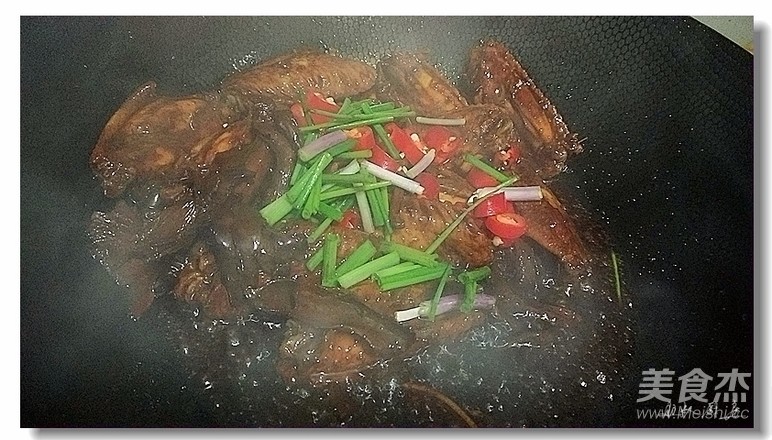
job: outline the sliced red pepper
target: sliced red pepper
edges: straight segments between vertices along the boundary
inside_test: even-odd
[[[290,110],[298,126],[301,127],[306,126],[306,120],[304,112],[303,107],[300,103],[295,103],[290,106]]]
[[[517,213],[502,213],[485,218],[485,226],[490,232],[504,240],[515,239],[520,237],[525,234],[527,227],[525,219]]]
[[[395,124],[391,122],[386,128],[389,133],[389,136],[395,146],[400,152],[404,153],[407,160],[411,165],[414,165],[423,158],[424,154],[420,147],[416,144],[407,132]]]
[[[522,154],[520,146],[517,144],[513,143],[507,151],[508,155],[507,161],[510,165],[517,164],[520,159]]]
[[[497,187],[500,183],[495,179],[487,173],[483,171],[476,167],[472,167],[466,176],[466,179],[470,184],[476,188],[491,187]]]
[[[350,209],[343,213],[341,220],[337,222],[343,227],[351,229],[357,229],[360,224],[360,219],[357,210]]]
[[[306,104],[309,109],[315,109],[333,113],[337,113],[339,110],[338,106],[327,101],[321,93],[310,91],[306,93]],[[332,118],[328,116],[318,114],[311,112],[311,118],[314,124],[320,124],[328,122],[332,120]]]
[[[427,147],[435,149],[436,154],[435,163],[444,163],[457,151],[461,144],[460,140],[456,138],[454,140],[454,134],[447,128],[443,126],[433,126],[426,131],[422,138]]]
[[[508,202],[506,200],[504,192],[487,198],[473,210],[473,216],[476,218],[483,218],[507,212],[510,207]]]
[[[364,126],[348,131],[347,133],[350,138],[357,139],[357,143],[354,148],[354,150],[368,150],[378,146],[375,140],[375,137],[372,128],[368,126]]]
[[[427,173],[421,173],[414,179],[417,181],[424,187],[424,191],[422,195],[427,198],[433,200],[439,200],[440,185],[437,179],[434,175]]]
[[[390,156],[382,149],[376,145],[369,148],[373,151],[371,158],[367,159],[371,162],[385,169],[395,172],[399,169],[399,164]]]

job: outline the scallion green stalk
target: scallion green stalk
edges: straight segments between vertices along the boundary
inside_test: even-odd
[[[365,232],[370,233],[375,232],[374,222],[373,221],[371,208],[366,195],[366,192],[362,191],[357,191],[355,194],[356,200],[359,210],[362,227]]]
[[[428,254],[423,251],[397,243],[391,242],[382,243],[381,250],[383,252],[397,252],[400,256],[401,260],[409,261],[425,267],[437,266],[437,254]]]
[[[382,111],[395,110],[395,103],[391,102],[387,102],[385,103],[381,103],[369,105],[370,112],[377,113]],[[409,107],[402,107],[399,109],[404,109],[404,111],[409,111]]]
[[[383,269],[397,265],[400,261],[399,256],[396,252],[392,252],[375,259],[338,277],[338,282],[342,288],[348,288],[366,279],[376,272]]]
[[[313,271],[322,263],[323,257],[323,247],[321,247],[306,261],[306,266],[308,270]]]
[[[321,179],[323,183],[345,184],[362,183],[373,183],[371,176],[358,173],[356,174],[322,174]]]
[[[372,127],[377,136],[378,136],[386,148],[387,153],[393,158],[396,159],[400,158],[399,150],[397,149],[381,124],[372,124]],[[373,113],[370,107],[364,104],[362,108],[363,113],[367,114],[371,114]]]
[[[340,236],[334,233],[330,233],[325,236],[325,240],[323,246],[322,277],[322,286],[327,287],[334,287],[335,274],[335,270],[337,262],[337,251],[340,240]]]
[[[496,169],[475,156],[467,153],[464,157],[465,161],[476,167],[500,182],[504,182],[509,180],[513,176],[509,176]]]
[[[349,272],[363,265],[372,259],[372,257],[376,254],[377,250],[375,246],[370,240],[367,240],[359,246],[336,268],[335,273],[336,273],[335,280],[336,282],[340,276]]]
[[[301,212],[301,218],[308,220],[318,212],[319,204],[321,203],[320,199],[321,189],[321,180],[317,179],[314,183],[311,191],[305,203]]]
[[[302,133],[324,129],[333,130],[346,130],[363,126],[391,122],[396,118],[393,116],[386,116],[382,117],[376,117],[369,119],[365,119],[344,123],[343,124],[331,122],[302,127],[298,130]],[[399,116],[403,117],[409,117],[410,113],[406,113]]]
[[[443,242],[462,221],[465,217],[484,201],[499,190],[517,180],[517,177],[513,177],[494,188],[488,193],[483,195],[467,208],[449,225],[443,231],[425,251],[428,255],[434,253]]]
[[[334,158],[339,155],[349,152],[353,149],[357,141],[354,139],[348,139],[326,151]]]
[[[295,184],[298,179],[307,171],[307,169],[303,164],[302,162],[298,161],[296,161],[295,165],[289,181],[289,185],[291,185]]]
[[[457,276],[458,281],[463,284],[470,282],[478,282],[490,276],[491,270],[489,266],[483,266],[473,270],[463,272]]]
[[[314,243],[320,238],[333,222],[333,219],[328,217],[319,224],[312,232],[307,239],[307,243]]]
[[[420,267],[404,272],[384,277],[380,279],[379,287],[384,291],[392,290],[440,278],[443,274],[445,270],[444,266],[440,264],[430,267]]]
[[[318,212],[328,218],[339,222],[342,218],[342,211],[338,208],[327,203],[320,201],[318,207]]]
[[[460,310],[465,313],[471,312],[478,292],[478,285],[477,281],[470,281],[464,284],[464,298],[460,306]]]
[[[379,199],[383,210],[385,221],[385,226],[387,237],[388,238],[393,231],[390,218],[390,210],[389,193],[387,187],[382,187],[379,191],[380,191],[380,195]]]
[[[446,264],[443,274],[442,274],[436,290],[432,299],[430,305],[429,311],[427,316],[429,320],[433,322],[437,313],[437,307],[443,292],[448,279],[451,273],[451,268],[450,264]]]
[[[350,188],[346,188],[338,189],[322,192],[321,197],[320,197],[322,201],[336,198],[349,195],[355,194],[360,191],[366,191],[378,188],[387,187],[391,185],[391,182],[383,181],[377,183],[369,184],[365,184],[361,186]]]
[[[338,113],[338,115],[343,115],[347,114],[347,113],[351,107],[352,102],[350,98],[346,97],[340,107]]]
[[[347,159],[345,160],[356,159],[366,159],[372,157],[372,150],[361,150],[357,151],[353,151],[342,153],[335,157],[336,160],[340,160]]]
[[[422,266],[409,261],[404,261],[395,266],[388,268],[382,270],[377,272],[373,275],[374,279],[380,284],[380,283],[383,278],[402,273],[418,268]]]
[[[327,153],[323,153],[320,157],[309,170],[307,173],[295,186],[301,185],[301,188],[297,197],[293,202],[294,209],[301,209],[302,207],[313,190],[314,186],[321,175],[323,170],[332,162],[332,157]],[[294,190],[294,187],[289,190]],[[307,180],[304,179],[308,176]]]
[[[378,199],[377,193],[378,189],[367,191],[365,193],[372,215],[372,220],[374,227],[383,227],[385,223],[385,220],[383,216],[383,212]]]
[[[272,226],[278,222],[293,210],[293,206],[286,193],[269,204],[262,208],[259,212],[263,218],[264,218],[268,225]]]

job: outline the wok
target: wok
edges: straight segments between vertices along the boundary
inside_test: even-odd
[[[584,153],[572,159],[560,182],[608,233],[611,247],[622,257],[622,280],[631,297],[630,315],[635,338],[629,341],[630,360],[618,395],[590,397],[582,409],[556,391],[544,394],[539,416],[519,405],[511,393],[494,402],[484,394],[488,385],[469,381],[444,389],[469,409],[483,413],[492,426],[678,426],[753,427],[753,379],[747,396],[748,418],[725,420],[641,420],[635,415],[642,370],[670,368],[679,376],[697,367],[713,377],[728,371],[754,372],[753,127],[753,56],[689,17],[413,17],[175,18],[23,17],[21,25],[21,423],[23,427],[224,426],[309,426],[339,424],[350,426],[428,426],[431,413],[405,411],[377,396],[353,412],[362,417],[343,420],[325,416],[317,401],[279,382],[268,361],[254,381],[221,385],[219,401],[202,378],[192,374],[173,337],[144,321],[134,322],[126,316],[127,298],[89,253],[85,233],[90,214],[106,203],[88,166],[88,155],[108,117],[138,85],[153,79],[165,93],[185,93],[213,88],[230,72],[298,46],[327,47],[367,61],[397,49],[425,49],[451,78],[458,79],[470,47],[488,35],[504,41],[517,55],[572,128],[586,139]],[[566,381],[595,380],[596,371]],[[518,376],[498,378],[516,388]],[[477,352],[483,365],[488,352]]]

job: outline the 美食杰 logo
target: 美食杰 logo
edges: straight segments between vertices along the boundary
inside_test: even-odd
[[[648,406],[638,409],[638,419],[713,419],[717,420],[746,419],[751,415],[747,404],[750,388],[747,380],[751,377],[751,373],[747,373],[734,369],[711,376],[699,368],[695,368],[683,375],[677,376],[675,371],[666,368],[659,370],[651,368],[643,371],[636,402]],[[650,404],[657,404],[653,408]]]

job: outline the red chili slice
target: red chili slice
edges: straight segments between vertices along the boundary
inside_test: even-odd
[[[422,137],[426,147],[435,149],[436,154],[435,163],[444,163],[457,151],[461,144],[460,139],[451,139],[455,136],[449,129],[443,126],[433,126],[426,131]]]
[[[423,158],[424,154],[422,150],[416,144],[407,132],[395,124],[391,123],[387,129],[389,132],[389,136],[395,146],[400,152],[404,153],[407,160],[411,165],[414,165]]]
[[[497,187],[500,183],[495,179],[487,173],[483,171],[476,167],[474,167],[466,174],[466,179],[470,184],[476,188],[491,187]]]
[[[520,160],[522,153],[521,154],[521,149],[519,145],[513,143],[507,151],[508,153],[508,163],[511,164],[516,164]]]
[[[509,203],[506,200],[504,193],[500,193],[487,198],[473,210],[473,216],[476,218],[483,218],[507,212]]]
[[[337,113],[339,110],[338,106],[327,101],[321,93],[308,91],[306,94],[306,104],[309,109],[315,109],[333,113]],[[311,112],[311,118],[314,124],[320,124],[331,121],[333,119],[327,116]]]
[[[364,126],[348,131],[348,136],[354,139],[357,139],[357,143],[354,148],[354,150],[368,150],[378,146],[375,140],[375,137],[372,129],[368,126]]]
[[[360,224],[360,220],[359,215],[357,211],[353,209],[350,209],[343,213],[341,220],[338,223],[343,227],[351,229],[357,229]]]
[[[525,219],[517,213],[502,213],[493,216],[487,217],[485,221],[486,228],[495,235],[505,240],[518,238],[525,234],[527,227]]]
[[[437,179],[434,175],[427,173],[421,173],[414,179],[417,181],[424,187],[424,191],[422,195],[427,198],[433,200],[438,200],[439,198],[440,185]]]
[[[303,108],[300,103],[295,103],[290,106],[290,110],[298,126],[302,127],[307,125],[305,116]]]
[[[385,169],[389,170],[396,173],[400,165],[392,158],[382,149],[376,145],[370,148],[373,152],[371,157],[369,161]]]

